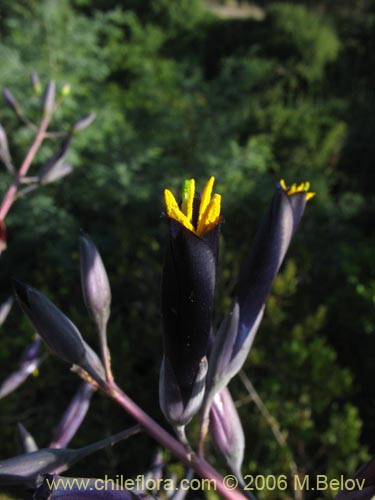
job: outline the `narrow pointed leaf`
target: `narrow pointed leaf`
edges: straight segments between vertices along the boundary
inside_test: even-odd
[[[9,485],[22,484],[35,486],[38,479],[41,475],[49,473],[61,473],[67,470],[78,461],[99,450],[107,446],[111,446],[139,432],[139,426],[135,426],[129,429],[85,447],[76,450],[70,449],[41,449],[34,452],[21,455],[5,460],[0,461],[0,485]]]

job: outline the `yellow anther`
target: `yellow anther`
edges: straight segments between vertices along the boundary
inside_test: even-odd
[[[212,176],[208,181],[205,186],[202,193],[199,211],[198,220],[198,226],[201,221],[210,202],[211,198],[212,191],[215,178]]]
[[[221,195],[215,194],[210,201],[201,220],[198,224],[197,233],[200,236],[204,234],[216,226],[219,221],[220,217],[221,203]]]
[[[306,193],[306,201],[307,201],[314,197],[317,194],[314,192],[309,192],[310,186],[310,182],[303,182],[298,185],[294,182],[291,186],[287,186],[284,179],[279,180],[279,185],[288,196],[304,192]]]
[[[182,193],[182,203],[180,208],[172,192],[167,189],[164,192],[165,202],[168,216],[174,219],[197,235],[201,236],[215,227],[220,221],[221,196],[217,194],[212,195],[215,178],[211,177],[206,184],[203,191],[198,212],[195,217],[198,215],[197,219],[193,217],[195,190],[195,180],[191,179],[184,182]],[[197,220],[197,227],[193,226],[192,219]]]
[[[168,216],[174,219],[190,230],[194,231],[194,228],[192,224],[186,216],[180,209],[176,200],[173,194],[169,189],[165,189],[164,194],[167,211]]]

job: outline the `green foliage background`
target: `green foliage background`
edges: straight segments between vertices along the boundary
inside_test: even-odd
[[[238,379],[231,384],[248,439],[244,473],[288,474],[290,461],[295,461],[301,474],[349,475],[375,450],[374,335],[374,128],[374,53],[369,45],[374,24],[374,2],[354,0],[349,7],[339,2],[264,2],[264,19],[218,17],[204,9],[198,0],[111,1],[91,0],[3,0],[0,9],[0,85],[10,87],[30,116],[39,119],[38,97],[33,96],[27,74],[36,69],[44,83],[54,77],[60,86],[69,81],[73,89],[56,116],[55,126],[64,126],[95,110],[96,122],[76,138],[68,160],[76,167],[74,173],[61,183],[43,188],[16,203],[8,217],[8,250],[0,260],[0,300],[9,294],[11,277],[18,276],[46,293],[74,321],[91,344],[96,345],[95,329],[87,317],[80,292],[77,241],[80,227],[90,234],[100,249],[109,273],[114,299],[109,333],[115,374],[124,389],[161,423],[157,383],[161,353],[159,301],[160,272],[166,231],[159,214],[163,211],[162,193],[165,186],[177,190],[183,178],[196,177],[201,187],[209,175],[217,176],[217,191],[223,195],[222,248],[215,320],[218,324],[228,305],[239,267],[255,232],[260,217],[271,199],[276,179],[285,178],[287,182],[310,180],[317,196],[311,201],[268,302],[266,315],[245,369],[287,439],[288,447],[281,448]],[[42,445],[47,445],[55,425],[79,382],[63,365],[49,357],[36,380],[29,380],[16,393],[1,401],[0,429],[1,457],[14,456],[15,424],[21,420]],[[71,470],[72,475],[139,474],[147,468],[156,445],[144,435],[100,454]],[[130,420],[110,402],[96,394],[88,418],[71,444],[77,447],[126,427]],[[1,333],[0,380],[16,367],[17,356],[33,335],[29,325],[16,306]],[[8,132],[12,153],[19,164],[32,138],[30,131],[20,125],[5,104],[0,107],[0,121]],[[262,492],[258,499],[293,498],[293,492]],[[37,156],[38,165],[53,151],[49,142]],[[9,182],[4,170],[0,172],[0,193],[4,192]],[[327,490],[320,498],[332,498]],[[221,465],[211,449],[211,458]],[[30,498],[20,489],[20,498]]]

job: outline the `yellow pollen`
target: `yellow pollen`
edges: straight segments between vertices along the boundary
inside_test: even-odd
[[[197,220],[197,228],[193,224],[193,214],[195,191],[195,180],[191,179],[184,182],[182,192],[182,201],[180,209],[174,196],[170,190],[165,189],[164,194],[165,202],[168,216],[176,220],[185,227],[199,236],[203,235],[215,227],[220,221],[221,196],[217,194],[212,195],[212,191],[215,179],[214,177],[211,177],[204,187],[200,202]]]
[[[284,179],[279,180],[279,185],[288,196],[293,195],[297,193],[305,192],[306,194],[306,201],[307,201],[314,197],[316,194],[315,192],[311,192],[309,191],[310,187],[310,182],[303,182],[298,185],[294,182],[291,186],[287,186]]]

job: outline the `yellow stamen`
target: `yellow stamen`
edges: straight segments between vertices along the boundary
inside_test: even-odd
[[[219,221],[220,216],[221,202],[221,195],[215,193],[208,205],[201,220],[198,224],[197,233],[200,236],[204,234],[216,226]]]
[[[310,186],[310,182],[303,182],[298,185],[294,182],[291,186],[287,186],[284,179],[279,180],[279,185],[288,196],[303,192],[307,193],[306,194],[306,201],[307,201],[314,197],[317,194],[314,192],[309,192]]]
[[[215,178],[212,176],[208,181],[205,186],[202,193],[200,206],[199,210],[198,221],[198,227],[210,202],[211,198],[212,191]]]
[[[194,232],[194,228],[192,224],[186,216],[180,209],[176,200],[173,194],[169,189],[165,189],[164,194],[167,211],[168,216],[174,219],[179,222],[184,226]]]
[[[203,235],[215,227],[220,221],[221,196],[215,193],[211,198],[215,178],[211,177],[206,184],[203,190],[200,203],[197,221],[197,227],[192,226],[195,191],[195,180],[191,179],[184,182],[183,187],[181,209],[174,196],[170,190],[166,189],[164,193],[167,215],[177,221],[185,227],[199,236]]]

